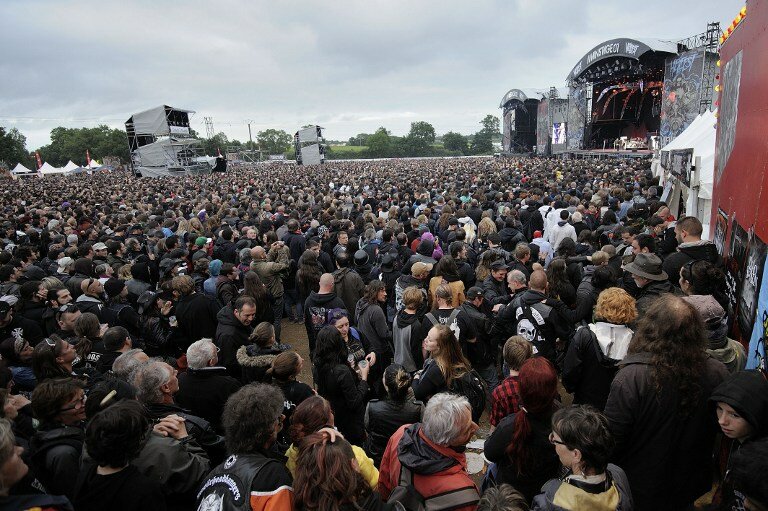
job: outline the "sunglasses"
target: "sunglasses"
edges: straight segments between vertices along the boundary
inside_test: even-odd
[[[60,413],[63,413],[69,411],[83,408],[85,404],[87,397],[84,393],[80,398],[79,398],[71,405],[60,409]]]
[[[61,305],[57,310],[58,313],[63,313],[74,312],[79,309],[78,308],[76,304],[72,303]]]

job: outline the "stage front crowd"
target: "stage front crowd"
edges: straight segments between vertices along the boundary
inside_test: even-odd
[[[206,176],[144,180],[123,172],[2,182],[0,201],[0,510],[455,510],[591,510],[768,509],[768,383],[760,369],[747,370],[746,348],[728,336],[731,326],[722,259],[697,218],[670,211],[648,161],[469,158],[335,163],[314,167],[271,164]],[[479,477],[467,472],[466,447],[480,433],[488,466]]]

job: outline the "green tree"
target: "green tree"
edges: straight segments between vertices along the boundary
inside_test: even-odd
[[[492,137],[500,134],[500,120],[498,117],[488,114],[479,122],[483,127],[481,131],[485,132],[491,135]]]
[[[42,159],[55,166],[63,166],[70,160],[79,164],[85,164],[86,152],[90,153],[91,158],[101,161],[105,156],[118,157],[123,161],[128,161],[129,155],[126,133],[122,130],[110,128],[104,124],[94,128],[72,128],[56,127],[51,132],[51,143],[38,149]]]
[[[282,154],[290,147],[293,137],[284,130],[268,129],[257,133],[257,140],[261,149],[266,154]]]
[[[361,133],[349,138],[348,144],[351,146],[368,146],[368,140],[372,134]]]
[[[0,162],[4,162],[11,170],[17,163],[21,163],[29,168],[35,168],[31,166],[32,162],[29,154],[26,149],[26,137],[14,127],[6,131],[6,128],[0,126]]]
[[[436,137],[434,128],[430,123],[423,121],[420,121],[411,123],[411,128],[403,143],[404,148],[407,154],[415,156],[429,154],[430,145],[434,142]]]
[[[449,132],[444,134],[442,138],[445,149],[453,151],[459,151],[464,154],[468,154],[468,146],[467,137],[455,132]]]
[[[472,140],[471,146],[470,150],[472,154],[488,154],[493,152],[493,146],[492,137],[490,133],[481,130],[475,134]]]
[[[380,127],[375,133],[368,138],[368,152],[371,157],[386,157],[391,155],[392,147],[392,138],[389,132],[384,127]]]
[[[223,132],[219,132],[209,139],[201,139],[201,146],[204,153],[209,156],[216,156],[218,153],[218,149],[223,154],[227,152],[227,147],[231,144],[227,136]]]

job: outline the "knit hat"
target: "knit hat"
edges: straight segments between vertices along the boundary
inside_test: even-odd
[[[216,277],[220,275],[221,268],[223,264],[222,260],[216,259],[215,259],[210,262],[208,267],[209,271],[209,273],[212,277]]]
[[[125,287],[125,283],[123,281],[113,277],[107,280],[104,284],[104,289],[106,293],[109,298],[113,298],[119,295]]]

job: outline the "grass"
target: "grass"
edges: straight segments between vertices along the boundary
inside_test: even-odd
[[[333,153],[341,154],[348,153],[360,153],[367,150],[367,146],[332,146],[330,148]]]

